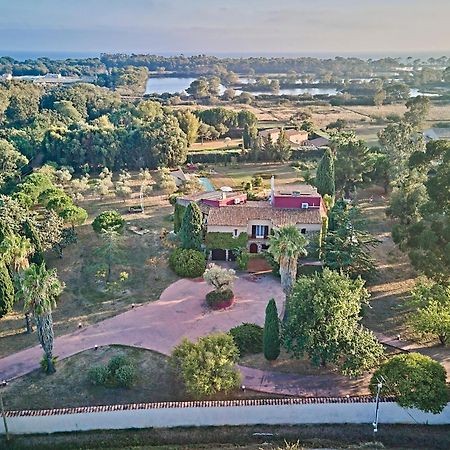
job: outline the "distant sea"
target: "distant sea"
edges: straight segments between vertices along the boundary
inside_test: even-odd
[[[426,59],[431,57],[438,58],[442,56],[450,57],[450,50],[439,52],[432,51],[428,52],[378,52],[304,52],[214,52],[191,51],[187,52],[157,52],[150,50],[145,51],[140,51],[116,52],[119,53],[154,54],[167,57],[181,55],[190,56],[204,54],[222,58],[257,57],[285,57],[289,58],[302,57],[313,57],[323,59],[335,58],[336,56],[347,57],[355,57],[363,59],[371,58],[376,59],[387,57],[398,57],[404,59],[408,57]],[[0,56],[9,56],[17,60],[22,61],[28,59],[36,59],[40,57],[47,57],[51,59],[84,58],[99,57],[101,51],[96,52],[82,51],[78,52],[64,51],[26,51],[0,50]],[[109,53],[115,53],[111,51]]]

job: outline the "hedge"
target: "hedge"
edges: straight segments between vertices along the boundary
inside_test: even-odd
[[[248,236],[246,232],[240,233],[238,237],[233,237],[232,233],[224,232],[208,232],[205,237],[205,242],[207,249],[211,250],[214,249],[221,249],[225,250],[245,248],[248,240]]]
[[[239,350],[240,356],[244,356],[250,354],[254,354],[261,353],[263,349],[263,328],[257,324],[249,323],[244,323],[229,330],[229,332],[232,336]]]
[[[231,305],[234,297],[234,293],[230,288],[225,290],[215,290],[211,291],[206,294],[206,302],[208,306],[214,309],[218,309],[227,307]]]
[[[206,264],[205,256],[202,252],[195,250],[178,248],[172,252],[169,258],[169,264],[172,270],[179,276],[189,278],[196,278],[202,276],[205,270]]]

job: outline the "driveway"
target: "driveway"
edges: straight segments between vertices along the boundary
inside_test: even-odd
[[[244,322],[249,322],[263,325],[266,305],[269,299],[275,298],[278,310],[282,311],[284,296],[279,281],[269,275],[262,276],[244,276],[237,279],[234,288],[236,303],[228,309],[220,311],[210,311],[204,303],[205,295],[212,288],[204,282],[182,279],[169,286],[162,294],[159,300],[135,308],[111,318],[55,339],[54,354],[63,359],[85,350],[98,346],[117,344],[139,347],[167,354],[185,337],[193,341],[201,336],[216,332],[223,332]],[[10,380],[37,369],[43,352],[39,345],[0,359],[0,379]]]

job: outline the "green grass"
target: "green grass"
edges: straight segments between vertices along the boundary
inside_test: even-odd
[[[285,441],[292,443],[299,442],[301,448],[362,448],[372,448],[365,443],[373,442],[372,424],[353,425],[352,424],[335,425],[272,426],[268,425],[246,426],[202,427],[159,429],[112,430],[41,435],[14,436],[7,446],[4,438],[0,438],[0,447],[9,450],[46,450],[141,449],[164,449],[171,450],[206,449],[211,450],[240,448],[256,450],[284,448]],[[376,440],[383,443],[385,450],[447,450],[450,446],[450,426],[400,425],[381,425]]]

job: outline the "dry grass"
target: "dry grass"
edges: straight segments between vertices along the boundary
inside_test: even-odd
[[[239,145],[242,144],[242,139],[234,139],[230,140],[220,139],[221,140],[209,141],[204,141],[204,143],[199,142],[192,144],[189,148],[189,152],[202,151],[213,150],[226,149],[230,149],[239,148]]]
[[[80,322],[85,326],[118,314],[128,309],[130,303],[142,303],[158,299],[160,294],[176,277],[167,267],[167,258],[168,250],[163,246],[159,236],[162,228],[171,229],[172,225],[168,218],[173,209],[166,199],[155,193],[145,201],[145,214],[128,214],[128,206],[138,203],[136,198],[124,202],[114,198],[99,199],[94,197],[87,198],[80,204],[90,213],[87,224],[77,228],[78,243],[69,247],[61,260],[53,254],[48,254],[48,265],[57,268],[59,276],[66,283],[66,288],[59,301],[53,316],[56,336],[74,331]],[[94,254],[101,241],[91,228],[92,219],[101,212],[110,209],[115,209],[122,213],[127,223],[123,241],[123,258],[114,268],[115,277],[121,271],[129,272],[129,278],[120,292],[112,293],[104,292],[96,279],[95,273],[101,260]],[[37,336],[24,334],[24,322],[21,302],[15,305],[13,312],[0,320],[0,357],[37,344]],[[141,236],[137,235],[127,230],[129,224],[149,229],[151,233]]]
[[[82,352],[57,363],[57,372],[49,376],[38,370],[10,382],[3,391],[6,408],[10,410],[58,408],[95,405],[124,404],[146,402],[183,401],[194,399],[186,393],[184,386],[171,367],[167,356],[147,350],[123,346],[108,346]],[[88,372],[90,368],[107,363],[115,355],[123,355],[136,367],[137,379],[133,387],[128,389],[124,388],[95,386],[88,381]],[[228,395],[216,394],[211,399],[277,397],[272,395],[239,390]]]

